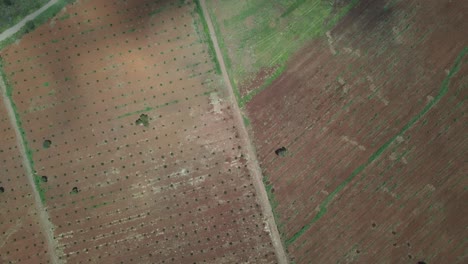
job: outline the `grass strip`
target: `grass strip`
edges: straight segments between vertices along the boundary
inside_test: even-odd
[[[26,138],[26,133],[23,128],[21,118],[17,108],[12,97],[13,88],[10,83],[5,72],[3,67],[4,63],[0,57],[0,73],[6,88],[6,95],[14,112],[16,125],[20,133],[24,146],[26,157],[30,167],[32,170],[35,187],[39,194],[42,203],[45,204],[46,199],[45,195],[46,189],[42,185],[41,177],[36,174],[34,161],[33,156],[33,151],[30,146]]]
[[[272,208],[273,215],[279,232],[283,242],[284,240],[284,233],[282,232],[283,228],[283,225],[280,220],[281,219],[279,214],[276,209],[278,207],[279,203],[274,194],[273,186],[271,182],[269,180],[267,176],[263,176],[263,183],[265,187],[270,204]]]
[[[170,105],[175,104],[179,102],[179,100],[172,100],[174,101],[167,102],[167,103],[152,107],[149,107],[149,106],[141,110],[136,111],[132,112],[126,113],[117,117],[119,119],[133,115],[139,114],[147,112],[164,107]]]
[[[229,82],[230,80],[233,90],[233,92],[236,98],[236,101],[240,108],[241,96],[237,84],[234,80],[232,76],[232,68],[231,66],[232,64],[228,55],[227,49],[225,43],[224,44],[224,39],[218,24],[217,25],[216,16],[210,12],[210,9],[208,8],[209,15],[210,15],[214,30],[215,33],[217,37],[219,47],[223,56],[225,65],[228,72]],[[199,1],[197,0],[198,5]]]
[[[215,66],[216,73],[220,75],[221,74],[221,70],[218,58],[217,58],[214,46],[214,44],[211,39],[210,36],[209,28],[200,3],[199,0],[195,0],[195,10],[198,14],[202,22],[203,32],[199,32],[197,27],[196,25],[197,32],[203,41],[207,43],[209,47],[208,51],[211,58]]]

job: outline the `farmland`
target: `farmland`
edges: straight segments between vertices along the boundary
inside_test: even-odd
[[[199,10],[194,1],[82,1],[69,5],[52,19],[23,36],[20,40],[0,51],[8,95],[18,118],[18,126],[23,132],[28,155],[27,160],[33,169],[36,191],[49,216],[56,245],[54,252],[61,263],[220,263],[244,262],[257,263],[275,263],[277,259],[247,164],[246,156],[223,81],[218,74],[217,67]],[[24,210],[14,199],[20,194],[31,200],[30,193],[18,194],[0,193],[1,202]],[[37,258],[31,255],[31,263],[47,262],[39,232],[33,231],[38,241]],[[1,252],[12,252],[19,246],[10,242],[0,248]],[[21,180],[25,177],[20,165],[11,164],[19,170],[13,174]],[[2,213],[2,222],[11,222],[10,216]],[[16,252],[10,259],[14,262],[23,257]],[[9,177],[2,174],[2,185],[8,182]],[[26,213],[24,222],[32,215]]]
[[[250,61],[233,61],[229,72],[239,91],[240,105],[244,107],[264,179],[284,245],[293,263],[416,263],[420,261],[428,263],[465,263],[466,187],[466,122],[464,102],[468,80],[467,51],[468,40],[464,31],[468,25],[461,2],[439,1],[363,1],[356,3],[352,1],[335,1],[355,5],[351,8],[333,9],[310,18],[325,28],[312,32],[295,27],[300,47],[285,48],[285,66],[278,75],[271,74],[266,78],[261,74],[263,66],[271,66],[279,52],[272,52],[263,46],[280,43],[281,27],[271,26],[266,30],[264,25],[276,25],[291,15],[270,15],[279,10],[288,11],[292,6],[296,12],[315,1],[295,1],[305,5],[294,7],[293,1],[277,1],[278,5],[252,6],[262,1],[237,1],[241,11],[226,15],[225,1],[210,1],[211,14],[218,20],[218,33],[225,41],[225,57],[234,60],[244,58],[234,54],[247,51]],[[274,35],[275,41],[266,43],[263,36],[258,44],[251,44],[245,49],[229,36],[248,36]],[[245,92],[241,84],[245,78],[252,84]],[[250,74],[235,69],[241,64]],[[257,39],[246,37],[246,42]]]
[[[31,186],[26,175],[26,171],[23,166],[23,161],[22,156],[17,146],[17,140],[14,129],[12,127],[3,100],[0,100],[0,126],[1,136],[0,151],[0,166],[2,169],[0,176],[0,201],[2,210],[0,210],[0,263],[18,262],[25,263],[48,263],[49,257],[48,252],[48,248],[45,237],[43,233],[32,193],[33,186]],[[28,255],[23,253],[28,251]]]
[[[319,0],[200,0],[61,0],[0,44],[1,97],[0,106],[0,205],[0,263],[285,263],[283,247],[292,263],[466,263],[467,184],[466,171],[466,105],[468,77],[468,47],[466,5],[460,1],[344,0],[323,1]],[[16,1],[14,5],[33,2]]]

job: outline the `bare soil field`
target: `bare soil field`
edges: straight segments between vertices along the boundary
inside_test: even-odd
[[[41,230],[32,192],[32,187],[29,183],[23,167],[21,154],[17,147],[17,142],[15,133],[12,127],[2,100],[0,100],[0,130],[1,134],[0,143],[0,202],[1,206],[0,215],[0,263],[49,263],[49,259],[45,237]]]
[[[296,263],[418,263],[466,263],[467,183],[466,151],[468,144],[466,137],[466,108],[468,65],[466,4],[461,1],[367,1],[363,0],[344,17],[333,30],[310,42],[292,58],[283,74],[246,105],[258,158],[265,177],[265,182],[283,240],[292,261]]]
[[[37,186],[55,229],[54,234],[59,246],[55,251],[61,261],[72,263],[276,263],[276,258],[252,181],[224,85],[209,54],[209,46],[193,1],[82,1],[72,4],[49,22],[0,52],[7,77],[12,89],[12,96],[30,147],[36,179],[48,179],[38,182]]]

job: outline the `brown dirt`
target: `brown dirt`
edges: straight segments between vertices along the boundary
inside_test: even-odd
[[[212,43],[219,62],[221,73],[228,89],[230,104],[233,109],[234,119],[239,129],[239,136],[246,150],[246,167],[250,170],[254,188],[255,187],[257,199],[264,215],[265,227],[269,234],[275,251],[278,263],[283,264],[288,263],[287,256],[281,240],[280,236],[273,214],[272,208],[268,200],[268,196],[262,182],[263,178],[261,173],[261,169],[258,163],[256,155],[246,127],[238,104],[236,101],[234,90],[232,86],[217,38],[212,20],[209,14],[205,0],[200,0],[201,7],[205,16]]]
[[[62,260],[72,263],[192,263],[196,262],[221,263],[245,262],[252,263],[276,263],[276,257],[261,209],[245,158],[246,153],[225,91],[208,55],[207,44],[200,41],[192,22],[198,19],[192,0],[181,6],[172,1],[98,1],[81,1],[67,8],[70,19],[56,19],[24,37],[19,44],[3,50],[0,54],[6,63],[5,69],[14,89],[13,98],[18,108],[30,146],[34,151],[35,169],[39,175],[48,175],[46,205],[55,228],[54,233],[59,245],[57,252]],[[141,110],[150,118],[148,127],[135,125]],[[52,146],[46,150],[42,146],[45,139],[51,140]],[[153,16],[147,15],[162,7],[163,11]],[[78,187],[79,193],[72,193],[73,187]]]
[[[339,262],[378,263],[415,262],[422,260],[431,263],[447,262],[460,263],[466,261],[463,250],[464,233],[452,230],[463,230],[467,214],[461,210],[465,201],[463,153],[467,143],[462,133],[467,129],[463,122],[463,98],[467,97],[462,85],[467,83],[466,55],[459,72],[451,78],[447,93],[424,115],[417,117],[432,99],[437,97],[445,80],[457,57],[468,42],[464,30],[468,25],[459,2],[444,3],[436,0],[425,3],[402,1],[385,10],[386,1],[363,1],[345,17],[337,27],[322,38],[311,43],[293,58],[285,73],[246,106],[251,120],[257,154],[264,174],[271,180],[278,205],[275,210],[280,217],[279,226],[291,258],[297,263],[332,263]],[[284,145],[288,150],[287,157],[278,157],[274,151]],[[420,118],[400,135],[400,131],[415,117]]]
[[[31,193],[32,187],[27,178],[26,171],[23,167],[22,158],[17,146],[17,141],[14,129],[12,128],[3,100],[0,100],[0,130],[2,136],[0,140],[0,186],[4,191],[0,196],[0,263],[49,263],[48,246],[46,242],[45,236],[41,230],[41,226],[38,215],[33,196]]]
[[[247,95],[251,92],[260,87],[277,69],[277,67],[272,67],[270,68],[264,68],[260,69],[258,73],[252,78],[245,81],[241,84],[239,86],[240,95],[243,97]]]

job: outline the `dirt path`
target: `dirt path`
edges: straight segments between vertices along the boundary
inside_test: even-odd
[[[7,96],[5,83],[2,76],[0,74],[0,95],[2,98],[8,114],[11,125],[15,132],[17,141],[17,145],[22,157],[23,166],[26,170],[26,174],[30,185],[31,186],[37,212],[39,217],[38,221],[46,237],[46,241],[51,262],[55,264],[63,262],[58,259],[55,249],[57,247],[57,243],[53,235],[53,226],[49,219],[49,215],[46,209],[42,203],[40,197],[38,190],[35,187],[33,169],[27,158],[26,151],[25,143],[22,136],[19,128],[17,124],[17,118],[15,114],[14,109],[10,100]]]
[[[0,42],[4,40],[19,31],[26,23],[28,21],[33,19],[43,12],[51,6],[55,4],[59,0],[51,0],[46,4],[39,9],[32,13],[27,16],[18,23],[15,25],[6,30],[0,34]]]
[[[219,62],[223,78],[228,88],[235,119],[240,130],[240,136],[246,146],[249,170],[252,172],[254,185],[257,193],[257,196],[262,207],[263,213],[268,226],[271,238],[280,264],[286,264],[288,261],[273,215],[271,206],[268,199],[267,193],[263,184],[261,170],[256,157],[254,149],[251,142],[246,128],[241,115],[241,111],[237,103],[235,97],[232,85],[230,81],[222,54],[218,42],[210,15],[206,6],[205,0],[200,0],[200,4],[206,20],[209,30],[211,39],[213,43],[217,58]]]
[[[39,193],[35,186],[34,179],[33,169],[30,164],[26,155],[26,150],[25,143],[21,134],[13,107],[12,103],[6,94],[6,89],[5,82],[0,74],[0,93],[5,105],[12,126],[15,132],[17,141],[18,148],[22,156],[24,168],[26,169],[26,174],[33,193],[36,208],[39,218],[39,222],[46,238],[48,252],[50,257],[51,263],[60,263],[64,262],[59,260],[55,250],[57,247],[57,243],[53,235],[53,225],[49,220],[50,218],[48,213],[41,201]],[[58,0],[51,0],[39,9],[25,17],[20,22],[6,30],[0,34],[0,42],[11,36],[17,32],[29,21],[35,18],[51,6],[57,3]]]

